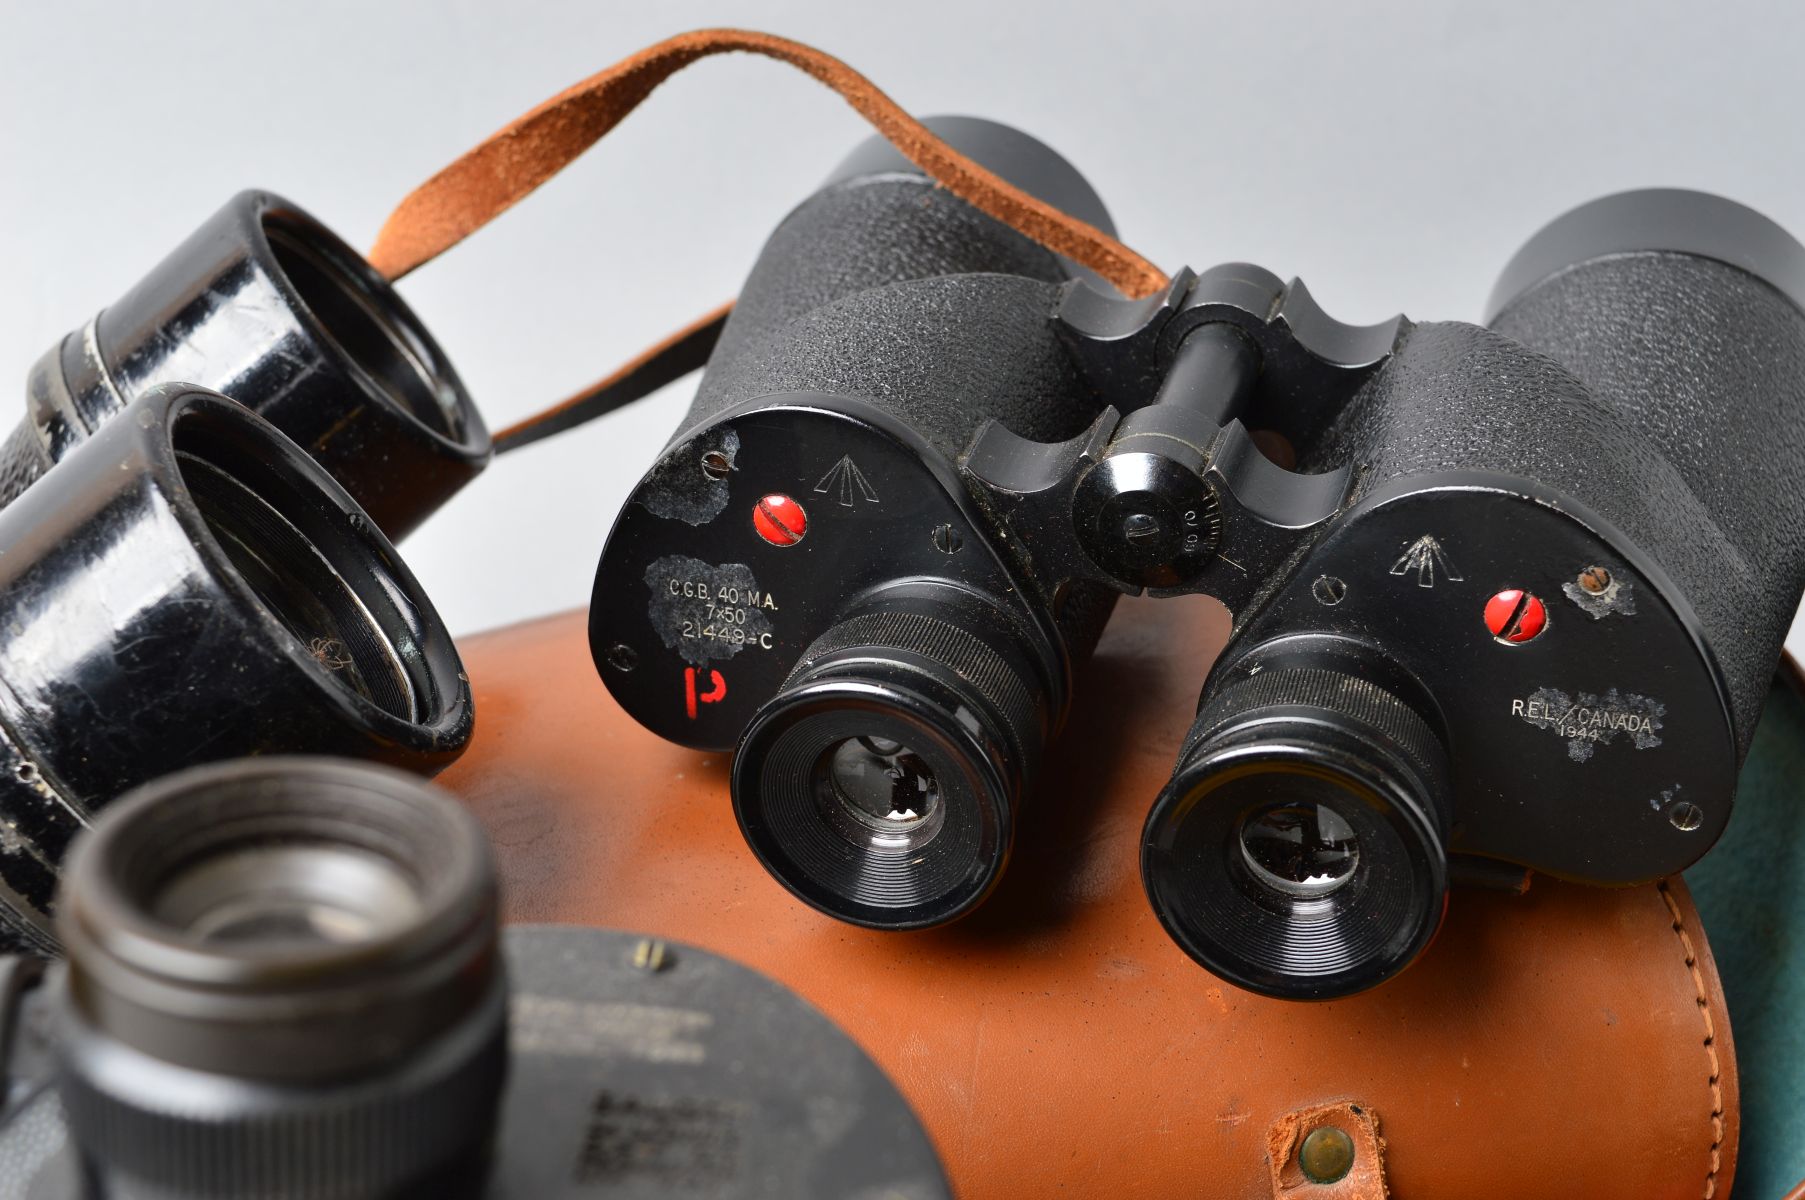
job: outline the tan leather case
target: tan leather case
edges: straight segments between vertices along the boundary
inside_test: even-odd
[[[1160,931],[1141,892],[1137,858],[1143,816],[1169,772],[1207,666],[1227,634],[1227,617],[1211,601],[1124,601],[1090,666],[1042,787],[1027,806],[1013,862],[997,894],[975,915],[945,930],[893,935],[839,925],[796,902],[759,867],[737,833],[728,798],[726,756],[692,752],[654,739],[615,708],[593,669],[580,613],[470,638],[462,645],[480,711],[474,747],[441,781],[467,799],[496,838],[511,920],[598,923],[694,942],[766,972],[801,992],[859,1040],[913,1100],[961,1197],[1297,1197],[1314,1200],[1450,1198],[1696,1200],[1727,1195],[1735,1165],[1736,1080],[1721,987],[1683,885],[1604,891],[1538,880],[1526,895],[1457,890],[1441,935],[1419,964],[1383,987],[1347,1000],[1307,1005],[1262,999],[1224,984],[1191,962]],[[1309,1184],[1295,1167],[1300,1136],[1322,1122],[1342,1124],[1355,1141],[1359,1168],[1337,1185]]]

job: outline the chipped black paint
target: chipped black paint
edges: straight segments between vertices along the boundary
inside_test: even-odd
[[[697,526],[708,523],[721,515],[728,503],[729,484],[726,474],[717,479],[704,470],[702,462],[705,455],[717,454],[725,458],[730,473],[734,468],[740,445],[738,432],[730,427],[715,427],[702,432],[663,455],[649,473],[636,495],[636,500],[655,515]]]
[[[750,568],[744,563],[713,565],[689,556],[667,555],[648,564],[643,577],[650,594],[646,615],[667,649],[676,650],[685,661],[695,666],[728,659],[746,649],[772,649],[775,640],[771,614],[776,611],[776,600],[760,587]]]

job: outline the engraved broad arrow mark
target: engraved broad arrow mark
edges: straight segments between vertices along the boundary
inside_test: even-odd
[[[1462,582],[1464,577],[1455,570],[1449,561],[1441,544],[1432,535],[1423,535],[1410,544],[1389,569],[1390,574],[1400,576],[1416,571],[1418,587],[1430,588],[1434,586],[1438,567],[1447,581]]]
[[[822,478],[812,490],[818,494],[828,495],[838,490],[839,504],[844,507],[854,507],[857,500],[861,499],[871,504],[880,504],[879,497],[865,476],[852,460],[849,454],[841,458]]]

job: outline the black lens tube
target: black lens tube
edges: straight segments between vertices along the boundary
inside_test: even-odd
[[[943,924],[971,910],[989,894],[1005,866],[1027,769],[1038,759],[1050,721],[1049,689],[1007,618],[971,594],[940,585],[913,584],[863,603],[809,647],[783,687],[753,718],[733,761],[733,798],[742,833],[767,869],[800,899],[838,919],[873,928],[912,929]]]
[[[28,416],[0,449],[0,504],[6,503],[151,386],[182,382],[220,392],[255,410],[319,460],[393,540],[403,537],[481,470],[491,455],[491,437],[447,357],[399,295],[362,257],[300,208],[267,192],[247,191],[236,196],[121,299],[50,349],[33,368],[28,381]]]
[[[498,954],[496,884],[487,843],[474,819],[448,797],[404,773],[336,759],[278,757],[216,764],[157,781],[120,801],[74,849],[56,921],[69,955],[59,1085],[68,1122],[90,1176],[108,1181],[107,1194],[282,1198],[476,1195],[506,1071],[506,977]]]
[[[0,812],[8,837],[0,859],[0,942],[18,948],[55,949],[46,914],[66,845],[98,809],[131,788],[184,767],[252,754],[321,753],[376,760],[430,774],[448,764],[467,744],[473,719],[470,689],[448,631],[393,547],[349,496],[301,449],[240,404],[194,388],[160,387],[149,391],[72,452],[55,470],[0,513]]]
[[[1542,228],[1519,249],[1501,273],[1485,306],[1486,322],[1490,326],[1521,297],[1560,275],[1597,260],[1628,255],[1679,254],[1722,262],[1760,278],[1805,311],[1805,247],[1775,222],[1748,207],[1716,195],[1682,189],[1642,189],[1598,198],[1572,209]]]
[[[1148,817],[1142,849],[1142,877],[1157,917],[1184,952],[1224,979],[1248,990],[1286,999],[1329,999],[1373,987],[1414,961],[1437,929],[1444,907],[1449,810],[1446,750],[1428,720],[1393,689],[1372,681],[1396,674],[1354,656],[1326,663],[1316,650],[1309,655],[1274,655],[1253,673],[1234,672],[1207,697],[1176,771]]]

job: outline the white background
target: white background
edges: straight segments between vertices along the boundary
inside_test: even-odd
[[[22,410],[24,372],[40,352],[118,295],[236,190],[253,185],[283,193],[361,247],[404,193],[481,137],[564,86],[657,39],[688,28],[731,23],[794,36],[840,55],[917,113],[966,112],[1015,123],[1059,148],[1094,182],[1130,243],[1167,268],[1244,258],[1305,279],[1330,314],[1363,323],[1403,310],[1416,317],[1476,319],[1496,273],[1523,238],[1574,203],[1628,186],[1677,185],[1720,191],[1805,234],[1805,6],[1711,3],[1190,3],[774,0],[751,3],[359,3],[37,4],[0,0],[0,382],[0,427]],[[691,66],[577,165],[465,246],[410,278],[402,288],[452,357],[494,428],[576,388],[735,291],[767,232],[867,130],[845,106],[810,80],[773,62],[740,57]],[[460,632],[586,603],[596,558],[616,509],[687,406],[686,383],[637,408],[499,461],[403,547],[440,609]]]

